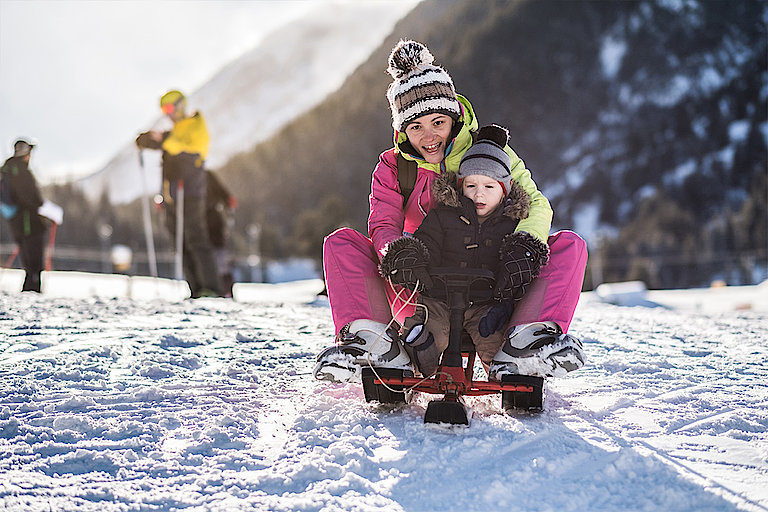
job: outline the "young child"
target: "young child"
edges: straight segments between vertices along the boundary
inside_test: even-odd
[[[497,278],[493,300],[487,303],[473,304],[466,310],[464,328],[471,337],[484,367],[488,370],[505,341],[505,327],[513,312],[515,302],[520,300],[528,286],[548,259],[549,250],[547,244],[526,232],[515,232],[519,221],[528,217],[530,197],[521,185],[512,179],[509,156],[504,149],[508,139],[508,131],[498,125],[480,128],[476,141],[463,157],[457,174],[448,173],[434,181],[432,191],[439,205],[431,210],[413,236],[400,238],[390,244],[380,266],[381,274],[392,282],[422,292],[419,301],[425,307],[417,307],[416,314],[405,321],[402,334],[405,347],[422,376],[430,376],[437,370],[441,355],[449,343],[449,311],[446,304],[429,296],[432,285],[429,268],[448,267],[491,270]]]

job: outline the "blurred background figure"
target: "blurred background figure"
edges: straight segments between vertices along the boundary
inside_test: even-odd
[[[228,243],[231,227],[234,221],[233,212],[237,205],[237,200],[224,185],[216,174],[211,171],[206,171],[207,188],[206,203],[206,220],[209,240],[212,246],[215,255],[220,278],[220,282],[224,296],[231,297],[231,290],[233,282],[232,261]]]
[[[182,251],[184,276],[189,285],[192,298],[211,296],[223,296],[216,260],[206,227],[207,173],[203,165],[208,152],[209,136],[205,122],[199,111],[188,116],[186,112],[186,97],[178,90],[171,90],[161,97],[160,104],[162,111],[174,124],[170,131],[162,132],[151,130],[140,134],[136,140],[138,147],[144,149],[162,149],[162,165],[163,195],[167,226],[172,238],[176,239],[176,229],[180,221],[183,226]],[[182,218],[179,219],[178,204],[183,205]]]
[[[25,277],[22,291],[41,292],[41,275],[44,265],[44,250],[47,227],[42,217],[38,214],[38,210],[44,203],[36,180],[29,167],[31,153],[35,146],[32,140],[20,137],[14,144],[14,155],[6,160],[1,170],[0,199],[2,206],[2,216],[8,221],[14,241],[18,246]]]

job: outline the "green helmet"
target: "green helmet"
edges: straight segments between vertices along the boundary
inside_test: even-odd
[[[160,102],[161,109],[167,105],[174,104],[181,100],[185,99],[185,97],[180,91],[176,90],[172,90],[167,92],[161,97]]]
[[[177,112],[183,112],[185,109],[185,96],[177,90],[172,90],[161,96],[160,104],[162,112],[166,115],[173,116],[177,115]]]

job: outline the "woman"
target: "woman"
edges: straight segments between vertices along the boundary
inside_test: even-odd
[[[326,238],[324,245],[324,271],[335,328],[337,345],[320,352],[313,375],[318,379],[343,382],[359,379],[362,364],[413,371],[411,361],[400,343],[397,324],[413,314],[410,297],[380,275],[379,266],[390,242],[413,233],[436,202],[430,191],[432,182],[440,175],[457,172],[463,155],[471,147],[478,124],[470,103],[455,92],[452,80],[445,70],[433,64],[434,58],[425,46],[415,41],[400,41],[390,54],[388,71],[394,79],[387,92],[392,114],[395,146],[381,155],[372,177],[368,226],[370,238],[349,228],[337,230]],[[580,345],[576,339],[565,334],[578,301],[586,265],[586,244],[575,233],[563,231],[548,237],[553,213],[548,200],[540,193],[521,159],[507,146],[504,150],[510,155],[512,176],[530,196],[531,204],[528,217],[520,221],[516,229],[530,234],[548,245],[550,253],[549,263],[541,268],[539,277],[529,284],[524,297],[516,306],[507,328],[512,333],[494,361],[514,372],[517,359],[532,356],[531,345]],[[398,156],[401,161],[416,162],[418,169],[413,190],[405,202],[398,179]]]

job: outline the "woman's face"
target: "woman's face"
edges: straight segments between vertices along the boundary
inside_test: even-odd
[[[405,133],[413,147],[419,152],[426,162],[431,163],[440,163],[444,158],[449,136],[452,128],[453,122],[452,118],[446,115],[437,113],[432,113],[417,118],[407,125],[405,129]]]
[[[479,219],[483,220],[492,213],[501,203],[504,197],[504,190],[499,182],[494,179],[484,175],[469,175],[462,180],[462,190],[463,194],[474,202],[477,214]]]

